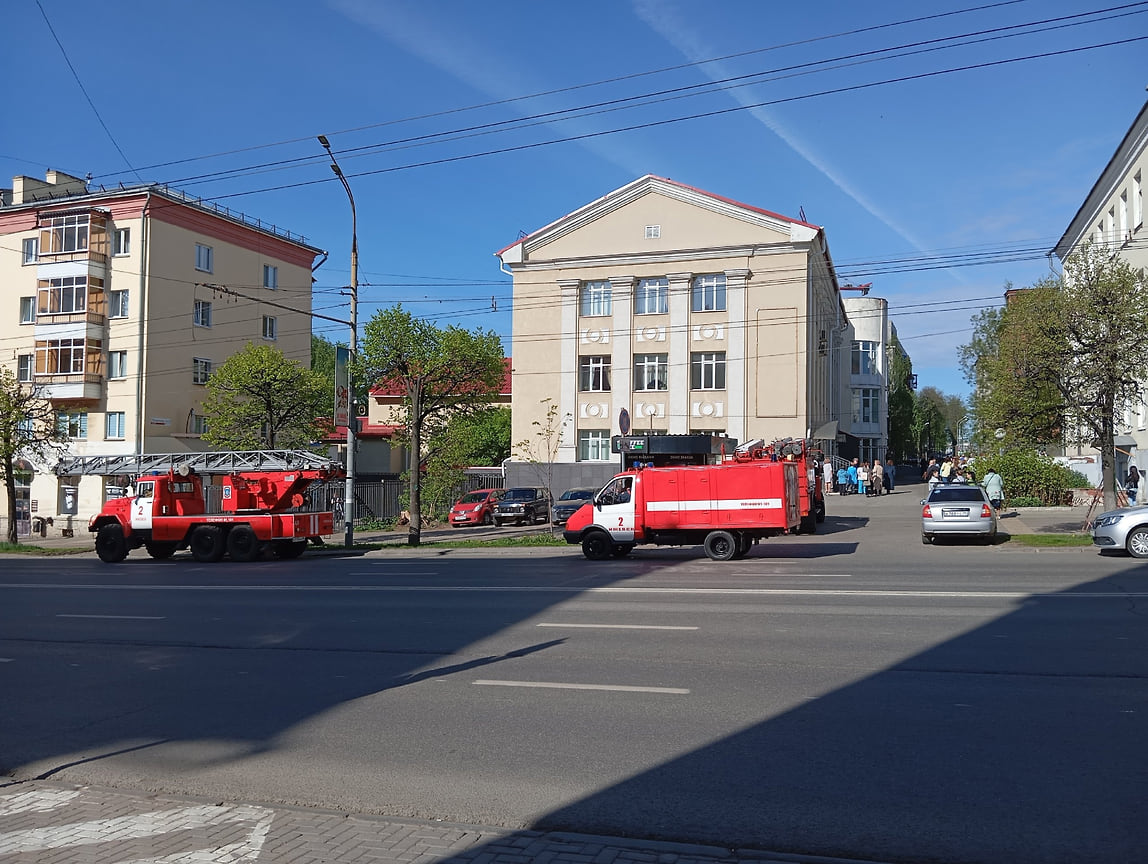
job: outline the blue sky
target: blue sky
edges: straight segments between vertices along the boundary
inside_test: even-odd
[[[350,223],[349,206],[314,136],[327,134],[355,193],[359,218],[361,323],[379,308],[400,301],[417,314],[494,331],[510,339],[511,282],[498,268],[495,250],[647,172],[824,226],[842,283],[873,283],[872,294],[885,297],[920,380],[951,394],[968,392],[955,360],[977,310],[1001,303],[1005,282],[1024,286],[1050,273],[1045,254],[1060,237],[1146,99],[1148,44],[1148,32],[1148,4],[1049,0],[784,4],[737,0],[586,0],[577,4],[444,0],[201,0],[193,5],[120,0],[97,6],[72,0],[13,0],[5,7],[6,45],[0,65],[9,95],[0,124],[0,176],[41,175],[47,167],[93,177],[97,185],[159,180],[302,234],[331,255],[317,275],[316,312],[346,316]],[[319,321],[315,331],[342,340],[346,329]]]

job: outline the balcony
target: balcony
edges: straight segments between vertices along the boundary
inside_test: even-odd
[[[98,400],[103,397],[105,379],[102,374],[95,372],[49,374],[36,373],[32,381],[40,390],[41,396],[53,402],[69,402]]]

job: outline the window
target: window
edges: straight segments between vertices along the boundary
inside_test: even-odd
[[[212,317],[212,305],[210,301],[196,300],[194,302],[193,322],[195,326],[206,327],[211,327]]]
[[[609,430],[579,430],[578,437],[578,461],[607,461],[611,459]]]
[[[211,360],[203,358],[193,358],[193,384],[205,385],[212,372],[212,364]]]
[[[275,340],[277,337],[277,318],[272,316],[262,316],[262,335],[265,340]]]
[[[1119,239],[1121,243],[1125,242],[1129,237],[1128,214],[1128,197],[1127,190],[1121,193],[1119,200],[1119,209],[1118,213],[1119,219],[1118,225],[1119,231]]]
[[[108,318],[124,318],[128,317],[129,301],[129,290],[113,290],[108,293],[109,304]]]
[[[195,246],[195,270],[211,273],[213,271],[213,251],[212,247],[197,243]]]
[[[691,389],[698,390],[721,390],[726,388],[726,357],[725,352],[699,352],[691,354]]]
[[[610,391],[610,374],[611,358],[607,356],[584,356],[579,358],[580,373],[579,388],[580,392],[605,392]]]
[[[36,316],[36,297],[20,297],[20,323],[25,324],[34,323]]]
[[[76,277],[62,277],[39,281],[37,315],[68,314],[86,311],[88,279],[85,275]],[[99,279],[92,282],[99,283]]]
[[[879,388],[857,388],[852,391],[852,414],[853,422],[869,424],[879,422]]]
[[[53,375],[62,375],[82,373],[84,368],[85,341],[81,338],[49,340],[36,343],[36,374]]]
[[[879,343],[872,341],[855,340],[852,344],[851,373],[855,375],[866,375],[878,373],[877,362],[877,354]]]
[[[22,243],[23,255],[23,264],[32,264],[38,261],[38,238],[25,238]]]
[[[191,417],[190,426],[189,430],[191,434],[198,435],[202,435],[208,431],[208,421],[206,417],[198,413],[193,413]]]
[[[278,285],[278,270],[277,266],[267,265],[263,265],[263,287],[270,289],[277,289]]]
[[[120,411],[118,412],[107,412],[106,416],[105,431],[105,439],[121,439],[125,438],[125,412]]]
[[[22,354],[17,357],[17,377],[19,382],[32,382],[34,378],[34,355],[30,354]]]
[[[108,357],[108,375],[109,379],[121,379],[127,377],[127,352],[123,350],[119,351],[110,351]]]
[[[130,254],[130,228],[121,228],[115,230],[113,236],[113,256],[125,256]]]
[[[611,314],[611,284],[607,281],[586,282],[580,288],[580,316],[605,316]]]
[[[634,305],[634,315],[659,314],[666,314],[668,310],[668,279],[663,278],[644,279],[639,282],[635,292]]]
[[[39,241],[39,250],[41,254],[57,254],[84,251],[88,249],[90,214],[73,214],[51,217],[45,220],[41,229]]]
[[[660,238],[660,225],[649,225],[645,227],[645,239],[656,239]]]
[[[668,354],[637,354],[634,358],[634,391],[660,391],[668,389]]]
[[[1143,223],[1143,199],[1142,172],[1137,172],[1133,179],[1132,210],[1132,224],[1134,229],[1140,228]]]
[[[57,427],[60,433],[74,439],[87,439],[87,411],[62,411],[57,414]]]
[[[716,311],[726,311],[726,282],[724,274],[694,276],[691,289],[691,312]]]

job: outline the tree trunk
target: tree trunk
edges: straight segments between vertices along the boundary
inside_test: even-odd
[[[7,542],[12,545],[18,545],[16,502],[14,470],[10,460],[6,462],[4,472],[8,510]]]
[[[1103,505],[1104,511],[1115,509],[1117,502],[1117,489],[1119,480],[1115,475],[1115,458],[1113,405],[1114,400],[1105,399],[1100,422],[1101,427],[1100,446],[1102,470]]]
[[[421,541],[421,438],[422,428],[421,405],[421,386],[417,384],[411,389],[411,428],[410,435],[411,451],[409,457],[410,518],[408,536],[408,545],[418,547]]]

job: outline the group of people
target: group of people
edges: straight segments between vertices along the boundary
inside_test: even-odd
[[[972,466],[965,459],[946,456],[939,464],[937,459],[931,459],[923,466],[922,479],[928,482],[930,492],[939,484],[961,483],[976,484],[977,478]],[[981,482],[992,505],[996,511],[1000,512],[1004,504],[1003,478],[996,471],[990,468],[985,474]]]
[[[895,467],[892,459],[888,459],[884,465],[879,459],[863,462],[855,457],[850,464],[837,470],[836,483],[838,493],[843,495],[854,494],[864,494],[868,497],[874,497],[883,494],[891,494],[895,488]]]

